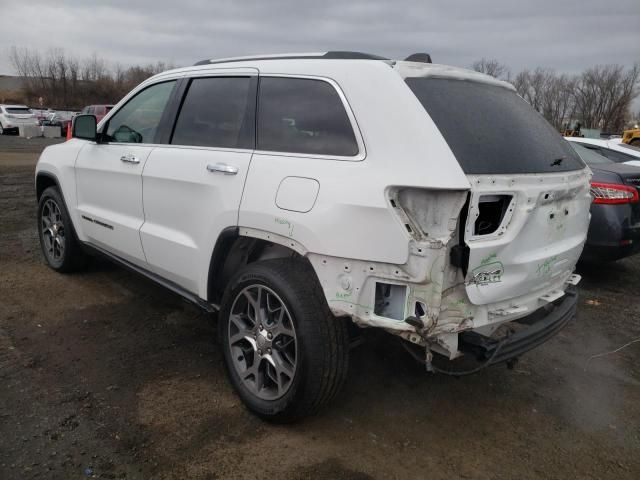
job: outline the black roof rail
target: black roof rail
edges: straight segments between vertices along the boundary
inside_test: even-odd
[[[298,59],[343,59],[352,60],[356,59],[377,60],[389,61],[389,59],[382,56],[359,52],[345,51],[329,51],[323,54],[276,55],[270,56],[239,57],[224,59],[205,59],[194,64],[194,66],[222,63],[242,62],[246,61],[269,60]]]
[[[359,52],[349,51],[328,51],[321,57],[328,59],[358,59],[381,60],[390,60],[390,59],[378,55]]]
[[[403,61],[417,62],[422,63],[432,63],[432,60],[430,54],[426,53],[415,53],[410,55]]]

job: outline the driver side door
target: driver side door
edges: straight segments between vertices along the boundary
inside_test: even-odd
[[[102,128],[100,142],[87,142],[80,152],[76,161],[77,207],[82,231],[90,243],[139,266],[147,261],[142,248],[139,231],[144,221],[142,199],[142,172],[150,153],[160,141],[163,131],[162,127],[167,108],[176,89],[177,80],[171,80],[149,86],[138,92],[113,114]]]

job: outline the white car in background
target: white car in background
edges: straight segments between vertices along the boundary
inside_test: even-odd
[[[336,395],[345,380],[351,339],[357,326],[382,329],[394,336],[430,370],[460,376],[492,364],[510,362],[552,337],[574,316],[577,303],[574,268],[585,243],[589,220],[591,172],[562,137],[516,93],[512,85],[479,73],[426,62],[427,54],[397,61],[351,51],[202,61],[195,66],[161,73],[141,83],[97,124],[95,115],[75,116],[72,140],[45,149],[36,168],[39,233],[44,256],[52,269],[66,273],[82,266],[88,248],[144,275],[211,312],[218,312],[219,339],[231,382],[249,409],[270,420],[290,421],[313,412]],[[463,368],[453,360],[464,355],[476,368]]]
[[[608,139],[597,139],[578,137],[565,137],[568,141],[577,143],[604,156],[617,163],[625,163],[640,167],[640,148],[623,143],[621,137],[617,137]]]
[[[19,126],[28,125],[38,126],[39,124],[38,120],[29,107],[25,105],[4,105],[0,105],[0,135],[1,135],[9,131],[18,131]]]

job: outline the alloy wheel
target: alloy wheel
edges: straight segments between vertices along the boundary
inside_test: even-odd
[[[43,206],[41,214],[42,238],[45,251],[49,259],[56,262],[62,260],[64,254],[66,241],[65,236],[65,230],[60,209],[54,200],[48,198]]]
[[[281,298],[271,289],[263,285],[256,284],[247,287],[238,293],[233,303],[228,320],[228,338],[233,366],[243,383],[251,393],[264,400],[275,400],[282,397],[290,388],[296,372],[298,353],[297,348],[298,344],[294,325],[290,313]]]

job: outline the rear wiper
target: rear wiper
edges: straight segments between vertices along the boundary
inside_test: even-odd
[[[563,156],[563,157],[558,158],[553,161],[550,165],[551,166],[560,166],[562,162],[566,157]]]

